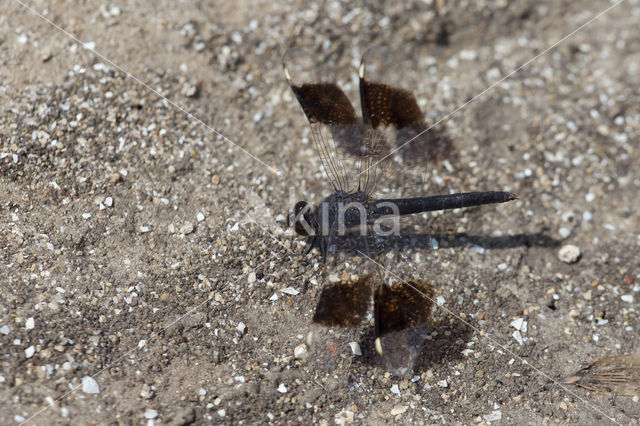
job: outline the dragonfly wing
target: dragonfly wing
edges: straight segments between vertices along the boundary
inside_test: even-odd
[[[627,355],[622,355],[606,357],[598,360],[588,365],[569,377],[564,379],[564,383],[571,384],[590,390],[599,392],[629,396],[640,396],[640,354],[631,354]]]
[[[401,78],[397,64],[389,64],[393,57],[387,47],[373,47],[363,57],[359,70],[361,107],[364,120],[369,127],[386,135],[384,142],[389,146],[385,149],[375,147],[376,151],[384,155],[395,154],[400,155],[405,163],[412,165],[420,165],[424,167],[425,163],[438,162],[451,156],[453,149],[452,142],[443,129],[428,125],[413,93],[401,87]]]
[[[349,191],[351,182],[349,178],[353,175],[345,163],[344,147],[353,145],[362,138],[360,121],[348,97],[334,81],[325,81],[328,75],[318,75],[318,66],[314,64],[311,55],[302,49],[293,49],[288,51],[283,60],[283,66],[285,77],[309,122],[313,139],[327,175],[335,190]]]

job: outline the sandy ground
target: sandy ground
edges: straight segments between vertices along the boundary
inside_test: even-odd
[[[362,423],[637,424],[640,414],[638,398],[606,395],[560,384],[562,378],[597,358],[638,351],[640,148],[640,74],[639,1],[626,0],[555,47],[545,50],[613,4],[607,1],[462,1],[384,2],[375,6],[328,1],[309,7],[300,1],[158,2],[29,1],[31,12],[18,1],[2,0],[0,28],[0,424],[176,424],[354,422]],[[433,333],[410,376],[396,378],[375,360],[363,329],[362,357],[346,352],[330,365],[299,352],[319,291],[316,278],[324,272],[315,252],[303,257],[304,243],[286,228],[285,217],[297,196],[317,202],[328,185],[307,133],[305,120],[282,76],[280,61],[288,44],[301,40],[311,45],[321,61],[350,83],[361,53],[378,42],[392,47],[392,57],[431,122],[473,100],[445,121],[458,153],[453,164],[406,168],[404,195],[495,189],[517,191],[521,200],[507,204],[422,216],[409,223],[436,239],[411,255],[420,278],[431,283],[442,306],[433,308]],[[582,252],[576,263],[562,262],[558,250],[570,243]],[[539,57],[498,85],[491,85],[540,53]]]

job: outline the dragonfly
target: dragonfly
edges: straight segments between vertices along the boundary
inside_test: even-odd
[[[293,227],[296,233],[307,238],[306,254],[314,248],[319,250],[323,265],[329,276],[323,284],[306,341],[309,347],[313,347],[316,340],[321,340],[326,353],[336,354],[343,343],[328,343],[327,339],[341,334],[340,330],[357,329],[368,319],[373,321],[373,347],[389,369],[400,376],[410,370],[426,338],[434,290],[432,285],[419,279],[398,279],[379,263],[380,246],[385,237],[401,233],[399,217],[427,212],[509,202],[518,198],[516,194],[504,191],[471,192],[404,198],[377,198],[376,192],[386,170],[391,167],[395,153],[404,153],[411,160],[418,158],[418,151],[424,151],[435,161],[446,151],[449,141],[443,134],[428,126],[414,96],[409,90],[382,82],[380,57],[388,57],[388,49],[375,47],[363,55],[358,71],[359,92],[361,112],[359,117],[348,97],[338,84],[315,72],[313,56],[300,49],[289,50],[282,60],[284,76],[308,121],[312,138],[333,192],[314,207],[306,201],[298,201],[288,216],[288,225]],[[352,351],[357,354],[361,349],[351,341]],[[327,261],[329,256],[335,257],[332,266]]]

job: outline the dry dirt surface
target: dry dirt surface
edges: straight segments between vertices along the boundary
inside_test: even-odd
[[[637,424],[640,414],[639,398],[604,394],[562,384],[562,379],[600,357],[639,352],[640,250],[640,61],[640,1],[449,1],[369,2],[171,1],[1,0],[0,23],[0,424],[249,424],[262,423]],[[281,59],[288,46],[303,41],[321,63],[332,68],[352,94],[358,58],[371,45],[383,43],[431,123],[443,118],[457,153],[449,162],[405,169],[399,181],[397,170],[384,185],[405,182],[403,196],[493,189],[517,192],[521,199],[502,205],[420,215],[409,222],[429,243],[412,248],[410,266],[434,286],[433,329],[411,373],[396,378],[377,360],[366,325],[361,331],[362,356],[354,355],[346,344],[329,364],[310,356],[303,339],[311,320],[325,268],[316,251],[304,255],[304,242],[286,226],[286,215],[298,197],[317,203],[328,186],[301,110],[282,76]]]

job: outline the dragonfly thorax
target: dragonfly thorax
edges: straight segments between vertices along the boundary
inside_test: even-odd
[[[312,211],[310,205],[305,201],[299,201],[294,208],[294,214],[289,217],[289,224],[293,223],[295,230],[299,235],[326,236],[335,236],[366,223],[372,215],[373,201],[364,191],[347,192],[343,191],[337,191],[322,200],[318,206]]]
[[[316,235],[329,236],[334,235],[339,235],[353,228],[366,224],[370,215],[371,203],[371,198],[365,193],[361,191],[351,192],[337,191],[324,199],[314,211],[314,217],[316,224]]]

